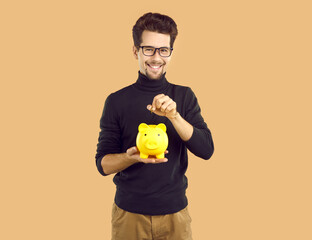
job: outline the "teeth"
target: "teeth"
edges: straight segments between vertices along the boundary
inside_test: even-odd
[[[158,65],[155,66],[149,65],[150,67],[156,69],[156,68],[160,68],[161,65],[157,66]]]

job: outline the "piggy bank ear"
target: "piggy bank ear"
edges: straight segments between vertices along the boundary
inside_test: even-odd
[[[140,132],[147,129],[148,128],[150,127],[145,123],[141,123],[138,128],[139,132]]]
[[[156,128],[160,128],[161,129],[165,132],[166,132],[166,125],[162,123],[161,123],[157,125]]]

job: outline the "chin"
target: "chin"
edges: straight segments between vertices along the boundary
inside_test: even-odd
[[[165,74],[163,73],[162,73],[158,75],[154,76],[156,75],[151,75],[147,72],[146,71],[146,76],[150,79],[157,80],[161,79],[161,77]]]

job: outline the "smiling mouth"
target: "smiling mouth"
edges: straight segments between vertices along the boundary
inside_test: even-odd
[[[156,70],[160,69],[163,65],[153,65],[147,64],[150,68]]]

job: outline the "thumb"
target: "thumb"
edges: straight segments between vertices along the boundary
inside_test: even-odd
[[[126,152],[128,155],[132,155],[136,153],[137,151],[138,153],[138,150],[136,146],[132,147],[128,149],[127,150]]]

